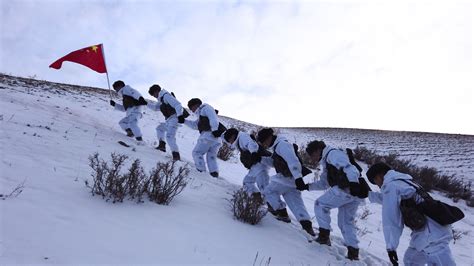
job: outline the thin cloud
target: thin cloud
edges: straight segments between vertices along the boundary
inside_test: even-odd
[[[336,2],[264,2],[242,1],[225,2],[189,1],[17,1],[2,1],[1,72],[69,83],[106,87],[105,77],[73,64],[66,64],[58,71],[46,68],[51,62],[73,50],[97,43],[104,44],[109,75],[112,80],[121,79],[140,90],[146,96],[148,87],[155,83],[176,92],[184,102],[193,97],[199,97],[213,105],[226,115],[263,125],[286,126],[353,127],[448,132],[474,134],[474,125],[466,125],[474,105],[472,75],[472,3],[466,2],[418,3]]]

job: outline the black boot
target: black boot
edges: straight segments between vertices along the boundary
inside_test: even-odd
[[[136,144],[141,146],[144,145],[145,145],[145,144],[141,136],[140,137],[136,137]]]
[[[269,203],[267,201],[267,207],[268,213],[269,211],[272,215],[277,216],[277,213]]]
[[[179,161],[180,160],[180,156],[179,152],[172,152],[172,156],[174,161]]]
[[[163,151],[161,152],[166,152],[166,142],[165,142],[161,140],[159,142],[159,146],[155,148],[158,150]]]
[[[276,214],[276,219],[277,219],[284,222],[289,223],[291,223],[291,220],[287,212],[286,208],[281,209],[277,210],[276,209],[277,216]]]
[[[350,260],[359,260],[359,250],[358,248],[354,248],[354,247],[349,246],[347,247],[348,251],[347,258]]]
[[[127,137],[133,137],[134,135],[131,129],[129,128],[128,128],[125,130],[127,134]]]
[[[316,242],[321,243],[319,244],[331,246],[330,235],[330,230],[322,228],[319,228],[319,234],[316,240]]]
[[[211,172],[210,175],[216,178],[219,176],[218,172]]]
[[[312,227],[312,222],[308,220],[301,220],[300,223],[303,229],[310,235],[314,237],[316,236],[316,235]]]

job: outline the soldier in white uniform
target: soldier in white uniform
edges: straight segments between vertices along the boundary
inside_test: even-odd
[[[197,170],[201,172],[206,172],[206,164],[203,156],[206,155],[207,165],[210,175],[217,178],[219,175],[219,171],[217,161],[217,153],[222,143],[220,137],[226,129],[219,121],[216,111],[213,107],[208,104],[203,104],[201,100],[197,98],[189,100],[188,105],[189,109],[198,116],[198,119],[193,121],[187,120],[184,123],[188,126],[199,131],[200,135],[192,154],[195,164]]]
[[[367,170],[367,176],[370,182],[382,188],[380,192],[369,192],[369,200],[373,202],[382,204],[382,222],[387,251],[390,260],[394,265],[398,265],[398,256],[396,251],[404,226],[400,206],[401,200],[408,199],[415,196],[415,200],[419,203],[423,200],[417,193],[413,184],[412,176],[392,170],[391,167],[384,163],[376,163]],[[426,224],[420,229],[412,231],[409,246],[404,255],[403,261],[405,265],[438,265],[447,266],[456,265],[448,244],[453,238],[452,229],[451,225],[443,226],[426,216]]]
[[[361,194],[361,185],[359,184],[360,172],[358,168],[352,163],[345,151],[328,146],[322,141],[316,141],[309,142],[306,151],[312,160],[319,163],[322,168],[320,179],[316,182],[309,184],[303,188],[310,190],[328,190],[315,201],[314,210],[319,226],[319,234],[316,241],[322,244],[331,245],[330,238],[331,224],[330,211],[334,208],[338,208],[338,224],[344,239],[344,243],[348,249],[347,258],[351,260],[358,260],[359,249],[358,244],[357,231],[355,225],[355,218],[358,207],[363,200],[368,194],[368,184],[364,181],[363,187],[365,192]]]
[[[159,124],[156,128],[157,137],[159,141],[158,150],[166,152],[166,147],[165,136],[166,134],[166,140],[172,152],[173,160],[180,160],[180,155],[178,146],[176,142],[176,134],[178,126],[178,122],[184,123],[187,113],[182,106],[180,102],[176,99],[174,95],[163,89],[159,85],[155,84],[149,88],[149,94],[157,99],[157,102],[150,102],[148,105],[149,108],[156,111],[160,110],[165,118],[165,121]]]
[[[237,148],[240,153],[240,161],[249,171],[243,180],[243,189],[250,195],[255,195],[255,197],[261,197],[265,188],[269,183],[269,169],[273,164],[273,163],[270,157],[271,153],[265,150],[263,147],[259,146],[254,137],[247,133],[230,127],[224,134],[224,140],[233,148]]]
[[[288,206],[305,231],[313,238],[315,235],[312,225],[311,219],[302,200],[301,192],[296,188],[304,182],[302,177],[307,174],[312,172],[303,166],[296,153],[294,145],[288,142],[285,137],[274,135],[272,128],[264,128],[258,132],[257,139],[258,143],[265,148],[270,148],[274,151],[272,157],[274,166],[277,173],[270,180],[270,184],[266,187],[264,192],[265,198],[273,210],[273,214],[280,220],[286,222],[291,222],[286,209],[286,204]],[[280,199],[283,195],[285,202]],[[303,173],[303,168],[306,171]]]
[[[136,138],[138,144],[142,144],[143,142],[141,130],[138,126],[138,120],[142,118],[142,106],[147,104],[147,102],[138,91],[127,85],[123,81],[119,80],[113,83],[113,88],[118,94],[122,96],[122,104],[114,103],[116,102],[110,99],[110,104],[117,110],[126,112],[126,116],[118,122],[123,130],[127,132],[127,136]]]

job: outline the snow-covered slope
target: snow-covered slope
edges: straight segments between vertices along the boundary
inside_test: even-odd
[[[234,159],[227,162],[219,161],[222,178],[216,179],[194,170],[190,154],[199,133],[182,126],[178,131],[178,142],[184,163],[189,163],[191,181],[184,191],[167,207],[148,202],[137,204],[133,202],[113,204],[92,196],[83,182],[90,179],[91,170],[88,165],[88,156],[96,152],[107,160],[111,152],[126,154],[132,159],[139,158],[148,171],[158,161],[170,160],[170,153],[164,155],[154,149],[156,124],[164,118],[158,112],[146,111],[141,123],[147,145],[138,147],[134,150],[117,145],[117,140],[130,141],[121,131],[117,123],[124,115],[108,105],[108,91],[17,78],[0,75],[0,144],[1,150],[0,175],[0,194],[7,195],[24,181],[24,188],[21,194],[1,200],[0,265],[21,264],[149,264],[252,265],[258,252],[255,265],[263,265],[270,259],[270,265],[338,265],[351,263],[344,258],[346,250],[342,243],[336,223],[337,210],[332,213],[334,231],[333,247],[323,247],[305,240],[296,222],[285,224],[268,215],[255,227],[233,219],[227,200],[232,192],[239,187],[246,170]],[[387,263],[381,226],[380,206],[368,204],[360,208],[357,224],[360,229],[361,261],[354,264],[383,265]],[[460,265],[472,264],[473,233],[468,233],[451,246],[457,261]],[[468,217],[455,225],[459,232],[469,232],[473,226],[472,210],[462,205]],[[304,192],[305,204],[312,215],[314,200],[322,193]],[[409,231],[405,230],[398,253],[402,255],[408,244]],[[363,220],[363,211],[371,213]],[[225,118],[227,124],[238,122]]]

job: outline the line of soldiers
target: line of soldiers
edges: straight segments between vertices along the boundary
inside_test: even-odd
[[[156,128],[156,132],[159,143],[156,149],[166,153],[166,143],[172,151],[173,160],[180,160],[180,155],[178,146],[176,142],[176,135],[178,123],[186,125],[194,129],[199,130],[200,136],[192,153],[195,164],[198,171],[202,172],[206,172],[206,163],[211,176],[215,177],[219,176],[217,161],[217,154],[221,144],[220,136],[227,129],[219,122],[216,110],[211,105],[203,103],[200,99],[196,98],[191,99],[188,103],[188,108],[199,117],[193,121],[185,119],[190,115],[173,94],[163,89],[157,84],[151,86],[148,92],[151,96],[156,97],[157,101],[146,101],[139,92],[120,80],[113,83],[113,88],[122,98],[122,105],[110,99],[110,104],[117,110],[126,112],[126,116],[118,122],[120,126],[126,133],[128,137],[135,137],[137,145],[143,145],[142,133],[138,125],[138,121],[142,118],[143,106],[147,106],[150,110],[161,111],[166,120],[160,123]],[[206,155],[206,161],[203,159]]]
[[[350,149],[343,150],[332,147],[319,140],[314,140],[307,145],[305,151],[311,160],[321,165],[321,172],[318,180],[307,185],[302,178],[312,172],[302,164],[297,145],[289,142],[285,137],[278,135],[270,128],[262,128],[255,136],[235,128],[226,129],[219,121],[216,110],[196,97],[188,101],[188,108],[199,117],[193,121],[186,119],[189,115],[174,95],[155,84],[149,88],[149,94],[157,99],[157,103],[146,101],[139,92],[117,80],[112,86],[123,99],[123,105],[118,104],[111,100],[110,103],[115,109],[128,112],[119,124],[129,137],[135,137],[138,144],[143,143],[141,132],[138,126],[138,121],[142,115],[141,106],[146,105],[153,110],[160,110],[165,117],[165,121],[159,124],[156,130],[159,143],[157,149],[166,152],[166,142],[170,147],[174,160],[181,160],[176,142],[176,132],[179,122],[199,131],[200,135],[192,153],[196,169],[201,172],[206,172],[206,165],[211,176],[218,177],[217,153],[223,141],[240,152],[240,160],[248,172],[243,181],[243,189],[252,196],[266,200],[269,212],[279,220],[287,223],[292,222],[286,209],[287,205],[304,230],[320,244],[330,246],[331,219],[330,214],[331,209],[338,209],[337,223],[347,248],[347,258],[351,260],[359,260],[359,248],[355,218],[358,207],[368,197],[371,202],[382,204],[382,225],[389,259],[394,265],[398,265],[398,256],[396,251],[404,225],[400,210],[400,200],[416,196],[416,189],[408,183],[413,182],[411,176],[393,170],[383,162],[372,165],[366,173],[368,180],[381,188],[380,192],[372,191],[362,175],[362,168],[355,162]],[[426,225],[421,229],[412,231],[411,240],[403,260],[405,265],[455,265],[448,243],[453,239],[450,226],[442,226],[428,218]],[[318,235],[314,232],[310,216],[306,209],[301,194],[304,190],[326,190],[314,203],[314,211],[319,228]],[[268,172],[271,167],[275,168],[276,174],[270,177]]]
[[[301,225],[304,231],[315,239],[318,243],[331,246],[330,236],[331,226],[330,209],[339,208],[338,225],[344,238],[344,243],[348,248],[347,258],[351,260],[359,260],[358,242],[354,220],[358,206],[368,195],[369,189],[367,183],[360,181],[360,172],[351,162],[348,156],[344,151],[327,146],[323,141],[316,140],[309,143],[305,151],[314,162],[324,162],[320,179],[307,185],[302,178],[312,172],[304,166],[299,156],[297,145],[290,143],[285,137],[275,134],[272,128],[263,128],[258,133],[254,140],[248,133],[231,128],[224,133],[224,140],[240,151],[241,162],[250,170],[244,180],[244,188],[249,193],[262,193],[267,203],[269,211],[279,220],[290,223],[291,221],[287,211],[287,206]],[[305,190],[328,190],[316,200],[314,207],[316,218],[319,225],[319,232],[317,236],[313,229],[310,215],[306,209],[301,194]],[[269,164],[275,168],[276,174],[268,179]],[[255,180],[260,192],[255,192],[255,187],[250,187],[249,182]]]

